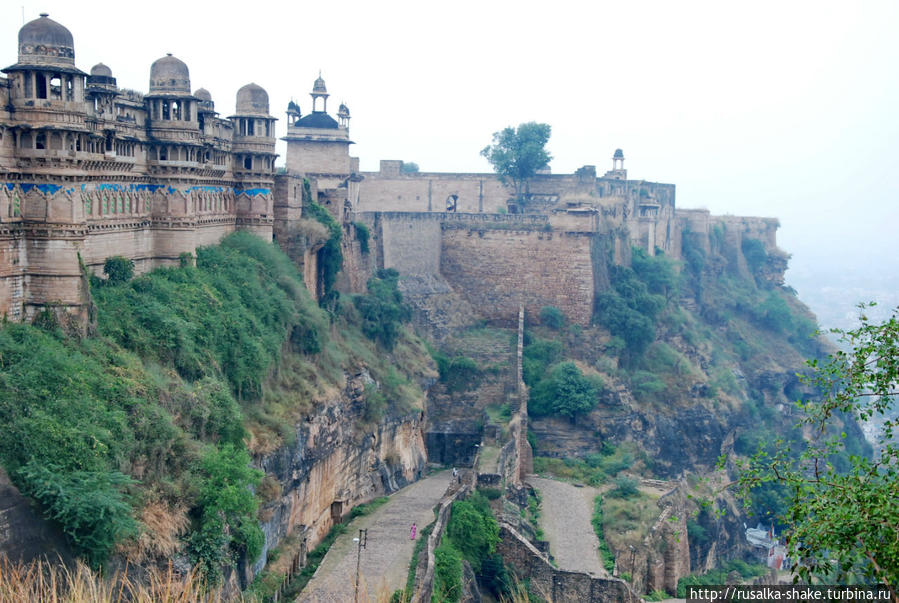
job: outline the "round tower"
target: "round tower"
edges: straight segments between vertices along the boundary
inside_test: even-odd
[[[166,165],[174,171],[180,170],[186,164],[197,164],[202,150],[195,133],[199,130],[198,99],[191,94],[189,69],[184,62],[169,53],[156,61],[150,67],[149,92],[144,98],[149,127],[154,143],[149,150],[148,160],[157,165]]]
[[[274,151],[275,145],[275,118],[269,114],[269,98],[267,92],[260,86],[251,82],[239,89],[236,96],[236,114],[229,117],[234,127],[232,150],[234,158],[234,174],[251,172],[269,174],[273,172],[276,155]]]
[[[18,32],[18,62],[2,71],[9,75],[9,97],[11,105],[17,113],[17,121],[26,122],[28,127],[14,128],[20,158],[28,160],[32,157],[55,157],[61,152],[82,152],[95,150],[95,142],[86,124],[85,85],[86,73],[76,68],[73,36],[67,28],[49,18],[48,13],[42,13],[39,18],[25,24]]]

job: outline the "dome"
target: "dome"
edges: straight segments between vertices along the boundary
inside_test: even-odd
[[[112,77],[112,72],[109,67],[102,63],[98,63],[98,64],[92,67],[90,71],[90,75],[93,76]]]
[[[19,56],[19,64],[69,65],[74,67],[74,45],[72,33],[64,26],[50,19],[46,13],[41,13],[40,17],[26,24],[18,32]]]
[[[250,83],[239,89],[236,96],[236,113],[239,115],[263,115],[267,116],[269,113],[269,98],[267,92],[261,87],[254,83]]]
[[[327,95],[327,91],[326,87],[325,82],[320,74],[319,77],[315,80],[312,93],[314,94]]]
[[[327,129],[339,129],[339,123],[327,114],[323,112],[314,112],[298,120],[294,125],[296,127],[310,128]]]
[[[350,116],[350,112],[346,104],[341,103],[338,110],[338,116],[340,117],[349,118]]]
[[[621,150],[620,148],[615,150],[613,157],[613,159],[624,159],[624,155],[622,149]]]
[[[151,94],[156,93],[179,93],[190,94],[190,86],[189,71],[186,64],[170,54],[157,60],[151,65],[150,82],[149,90]]]
[[[212,99],[210,92],[204,88],[199,88],[192,94],[201,101],[209,102],[213,100]]]

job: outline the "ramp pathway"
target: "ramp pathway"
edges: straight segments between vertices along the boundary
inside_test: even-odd
[[[541,494],[542,499],[539,523],[550,546],[550,551],[558,567],[564,570],[589,573],[598,576],[609,576],[601,564],[598,548],[599,544],[591,523],[595,497],[600,493],[597,489],[590,487],[576,487],[570,483],[530,476],[525,480]]]
[[[344,603],[353,602],[357,559],[357,546],[352,539],[359,536],[359,529],[367,529],[367,547],[361,551],[360,564],[359,601],[373,603],[389,597],[395,590],[404,588],[415,542],[410,539],[410,526],[415,521],[419,531],[434,520],[433,508],[446,491],[452,478],[451,471],[442,471],[419,481],[391,495],[390,500],[370,515],[358,518],[349,525],[346,533],[338,537],[326,555],[311,581],[307,585],[296,601],[315,603]]]

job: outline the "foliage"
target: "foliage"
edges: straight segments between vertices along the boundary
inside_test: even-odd
[[[108,277],[107,282],[111,285],[115,285],[125,283],[133,278],[135,266],[133,260],[120,256],[113,256],[105,259],[103,271]]]
[[[604,388],[604,384],[598,376],[592,375],[585,376],[573,362],[568,361],[557,364],[550,369],[548,377],[542,380],[533,388],[528,404],[529,413],[535,416],[560,415],[570,418],[589,412],[595,407]]]
[[[368,254],[370,250],[369,246],[370,236],[370,230],[366,224],[357,221],[353,223],[357,240],[359,241],[361,254]]]
[[[761,267],[766,263],[768,256],[762,241],[752,238],[744,238],[741,243],[741,249],[751,272],[756,276],[759,272]]]
[[[549,366],[561,359],[562,351],[562,343],[555,340],[532,338],[523,349],[522,369],[524,382],[530,387],[534,387],[544,376]]]
[[[143,357],[174,366],[181,376],[190,379],[216,375],[220,370],[226,377],[239,398],[260,397],[263,380],[278,358],[283,344],[293,324],[303,324],[308,337],[318,338],[308,333],[324,328],[310,309],[311,303],[293,265],[273,245],[245,232],[238,232],[224,239],[219,246],[197,249],[197,266],[155,270],[121,287],[106,287],[96,292],[95,298],[99,307],[99,332]]]
[[[435,549],[435,571],[433,595],[433,600],[439,602],[454,602],[460,600],[462,585],[462,555],[451,543],[445,542]]]
[[[246,450],[229,443],[218,448],[212,447],[202,459],[203,481],[197,503],[199,526],[190,538],[188,551],[193,563],[198,566],[210,582],[215,583],[219,575],[219,568],[225,563],[233,563],[243,554],[250,563],[254,563],[262,549],[264,538],[256,520],[257,503],[252,489],[260,483],[264,472],[250,468],[250,458]]]
[[[625,340],[628,358],[632,360],[640,356],[656,337],[656,318],[667,303],[666,299],[677,291],[677,283],[670,261],[662,256],[649,258],[640,249],[634,249],[635,268],[611,266],[611,277],[612,289],[596,296],[594,317],[596,321],[608,328],[611,334]]]
[[[738,559],[729,561],[720,567],[703,574],[693,574],[680,578],[677,585],[677,598],[686,598],[686,589],[691,586],[710,586],[726,584],[728,575],[736,571],[744,580],[767,574],[768,570],[766,566],[759,564],[750,564]]]
[[[605,483],[608,479],[629,468],[635,463],[635,457],[630,443],[619,447],[609,447],[609,453],[588,454],[582,459],[568,457],[563,459],[538,456],[534,456],[534,471],[538,474],[585,483],[591,486],[598,486]]]
[[[322,281],[321,305],[326,305],[332,303],[336,297],[335,287],[337,275],[343,264],[343,258],[340,246],[342,231],[340,225],[326,209],[311,199],[304,201],[303,211],[304,217],[311,217],[326,227],[329,233],[329,237],[327,241],[319,252],[319,269]],[[308,186],[305,180],[303,186]]]
[[[566,323],[566,318],[563,312],[556,306],[544,306],[539,310],[539,315],[541,323],[550,328],[556,330],[562,329]]]
[[[599,550],[604,567],[607,571],[612,572],[615,566],[615,556],[605,539],[603,529],[603,499],[601,495],[594,498],[594,509],[591,522],[599,542]]]
[[[638,488],[639,483],[636,479],[626,476],[621,476],[615,479],[615,488],[607,493],[608,497],[627,499],[632,498],[640,494]]]
[[[418,173],[420,168],[416,162],[409,162],[403,161],[400,168],[401,173]]]
[[[740,492],[748,498],[752,488],[767,484],[786,486],[787,505],[782,516],[789,527],[787,538],[790,559],[798,560],[792,569],[805,580],[817,576],[825,580],[842,582],[853,576],[886,584],[899,584],[899,541],[894,537],[899,531],[899,449],[893,441],[896,418],[890,414],[899,388],[899,310],[881,324],[871,323],[861,306],[860,327],[850,331],[835,330],[847,351],[839,351],[822,361],[812,360],[808,363],[815,373],[801,379],[822,394],[822,399],[797,403],[802,412],[800,425],[810,436],[804,449],[797,451],[784,442],[775,443],[775,449],[761,449],[742,468],[739,478]],[[856,416],[863,420],[883,418],[883,433],[878,437],[879,458],[872,458],[856,453],[841,462],[836,462],[847,449],[846,424]]]
[[[392,350],[396,342],[402,323],[407,322],[411,319],[411,311],[403,302],[402,294],[398,290],[398,272],[393,269],[379,269],[375,276],[368,281],[368,294],[354,296],[353,301],[362,318],[361,330],[369,338],[378,342],[388,350]]]
[[[448,392],[453,393],[470,390],[476,387],[482,372],[474,359],[460,355],[450,358],[443,354],[437,353],[435,358],[440,376],[440,381],[446,384]]]
[[[499,540],[499,527],[490,510],[487,501],[482,495],[474,494],[469,500],[453,502],[450,520],[447,527],[447,534],[455,548],[461,552],[464,558],[470,562],[476,573],[480,573],[482,561],[495,552],[495,547]],[[482,500],[480,505],[476,504],[478,499]]]
[[[427,545],[430,535],[433,530],[435,523],[433,522],[421,530],[419,537],[416,540],[408,571],[406,584],[404,592],[405,601],[411,601],[414,591],[417,569],[420,556],[425,549]]]
[[[117,542],[122,539],[137,536],[138,524],[132,516],[132,508],[122,490],[134,482],[118,471],[66,471],[58,465],[40,463],[32,459],[18,471],[18,477],[24,493],[40,502],[46,517],[58,522],[75,551],[84,557],[92,566],[97,567],[105,560]]]
[[[481,155],[487,159],[503,182],[511,181],[515,188],[517,200],[522,198],[522,188],[525,182],[535,175],[537,171],[547,166],[552,157],[545,148],[551,134],[551,127],[547,124],[528,122],[520,124],[516,129],[510,126],[493,134],[493,144],[482,149]]]

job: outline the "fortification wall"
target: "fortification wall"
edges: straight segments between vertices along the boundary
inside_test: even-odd
[[[443,230],[440,271],[453,287],[488,319],[515,324],[519,307],[523,305],[530,316],[538,316],[541,306],[552,305],[559,307],[573,323],[589,325],[594,297],[593,270],[590,251],[592,235],[584,233],[563,233],[541,230],[494,230],[446,223]]]
[[[467,213],[485,212],[494,213],[506,207],[506,200],[514,195],[514,191],[499,181],[495,174],[427,173],[395,173],[383,172],[363,172],[363,179],[359,184],[359,201],[356,209],[360,212],[385,211],[396,212],[444,212],[447,208],[447,200],[452,195],[456,195],[456,211]]]

